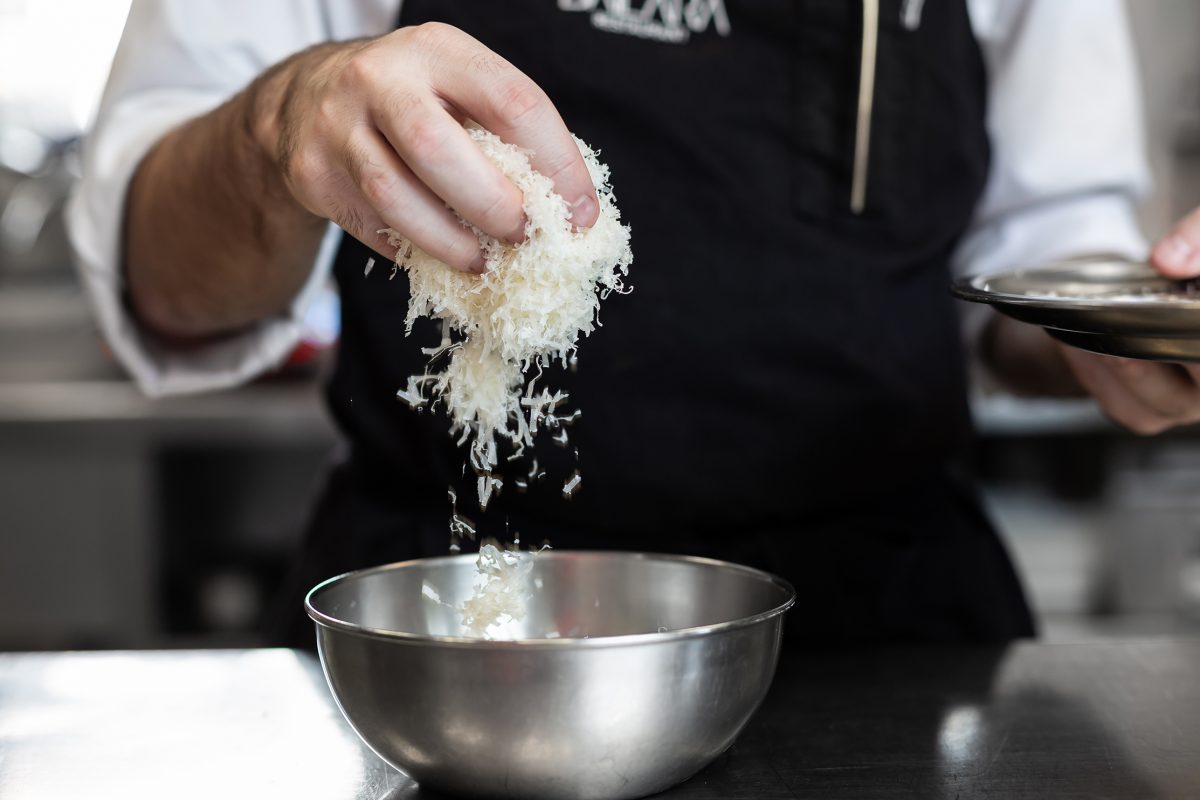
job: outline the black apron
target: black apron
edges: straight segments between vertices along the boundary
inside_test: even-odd
[[[401,25],[438,20],[463,29],[515,64],[546,90],[573,131],[602,151],[633,239],[632,295],[611,297],[601,306],[601,327],[580,346],[577,371],[553,370],[548,383],[566,389],[583,416],[571,431],[582,466],[583,489],[568,503],[560,491],[573,466],[573,453],[541,440],[536,455],[549,477],[524,495],[507,489],[477,521],[485,534],[576,547],[685,552],[725,558],[769,569],[794,583],[800,598],[788,621],[791,642],[1000,639],[1032,634],[1032,622],[1011,565],[958,466],[970,441],[963,358],[946,265],[984,186],[988,167],[984,70],[963,0],[927,2],[917,28],[902,25],[901,0],[883,0],[866,201],[861,215],[850,211],[863,8],[850,0],[740,0],[650,3],[646,13],[606,0],[404,0]],[[394,396],[440,338],[432,323],[403,335],[408,293],[404,275],[377,268],[364,278],[368,249],[346,236],[335,267],[343,304],[343,333],[327,399],[351,446],[319,506],[285,606],[292,644],[312,639],[296,612],[296,593],[323,577],[373,564],[446,553],[449,544],[447,486],[474,495],[443,415],[416,414]]]

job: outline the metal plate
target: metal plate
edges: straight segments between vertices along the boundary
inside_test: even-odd
[[[1143,262],[1095,259],[1063,262],[1032,269],[994,275],[964,278],[953,284],[952,291],[960,299],[988,304],[1014,319],[1044,327],[1051,335],[1069,345],[1098,353],[1146,360],[1200,362],[1200,284],[1196,281],[1176,281],[1164,278]]]

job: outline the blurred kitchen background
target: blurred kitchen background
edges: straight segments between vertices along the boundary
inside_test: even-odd
[[[71,263],[61,220],[64,198],[78,170],[78,140],[97,104],[129,0],[0,0],[0,650],[78,647],[211,646],[254,644],[254,630],[300,532],[337,437],[321,408],[319,381],[335,307],[325,304],[315,313],[313,342],[282,372],[236,392],[149,402],[122,377],[97,337]],[[975,405],[983,439],[977,458],[991,507],[1014,553],[1050,640],[1078,640],[1117,634],[1200,634],[1200,439],[1190,430],[1147,441],[1112,428],[1089,403],[1034,403],[981,394]],[[1142,61],[1156,189],[1144,207],[1145,230],[1154,237],[1200,200],[1200,9],[1195,0],[1154,0],[1129,4]]]

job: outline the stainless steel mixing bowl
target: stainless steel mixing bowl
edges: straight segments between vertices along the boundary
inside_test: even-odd
[[[348,721],[372,750],[427,788],[458,795],[497,798],[617,799],[644,797],[684,781],[729,747],[764,697],[777,665],[783,615],[796,597],[788,583],[763,572],[724,562],[676,556],[623,553],[546,551],[536,556],[530,576],[531,607],[524,619],[502,631],[511,641],[465,638],[456,607],[471,594],[476,574],[473,556],[455,556],[406,562],[360,571],[326,581],[309,592],[305,608],[316,623],[320,658],[332,692]]]

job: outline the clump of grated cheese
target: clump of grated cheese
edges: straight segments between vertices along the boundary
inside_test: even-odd
[[[485,155],[523,192],[526,218],[525,241],[514,245],[500,241],[473,227],[486,258],[486,271],[481,277],[451,269],[393,230],[388,229],[389,243],[397,248],[395,263],[408,271],[411,293],[407,322],[410,333],[416,318],[426,316],[443,321],[444,344],[430,355],[450,354],[444,371],[411,377],[398,396],[419,408],[430,400],[443,403],[450,413],[454,433],[470,448],[470,462],[477,472],[489,475],[497,465],[497,435],[512,441],[519,453],[532,444],[539,422],[567,397],[562,392],[535,391],[531,380],[526,390],[526,370],[573,357],[579,338],[594,330],[600,300],[613,291],[622,292],[632,258],[629,227],[622,225],[609,180],[609,172],[589,146],[575,138],[599,195],[600,215],[591,229],[574,230],[569,205],[554,191],[551,180],[532,169],[527,152],[474,125],[467,132]],[[462,341],[450,344],[449,331],[460,333]],[[481,503],[487,503],[481,483]]]
[[[501,550],[492,544],[484,544],[480,549],[476,563],[477,577],[472,596],[463,602],[459,610],[466,635],[479,638],[493,638],[497,628],[507,623],[523,619],[531,598],[530,575],[535,554],[531,552]]]

